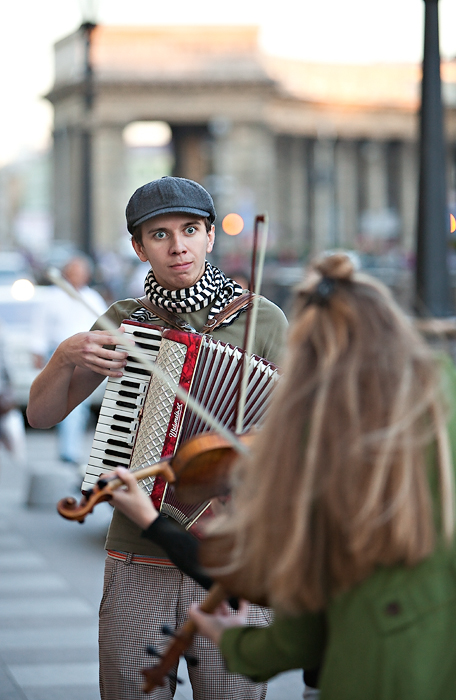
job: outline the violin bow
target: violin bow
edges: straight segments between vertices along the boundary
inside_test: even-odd
[[[236,433],[241,435],[243,428],[248,377],[248,366],[252,353],[257,321],[258,306],[265,260],[268,232],[269,217],[267,211],[264,214],[255,216],[250,282],[249,287],[249,293],[252,300],[252,305],[248,307],[247,314],[244,341],[244,360],[242,364],[239,386],[238,400],[236,422]],[[258,268],[255,276],[255,270],[258,242],[258,236],[260,225],[261,224],[262,233],[260,251],[258,262]]]
[[[256,327],[258,304],[264,266],[268,229],[268,213],[255,217],[251,275],[249,287],[249,292],[253,300],[252,306],[248,308],[244,341],[244,358],[239,385],[238,404],[236,422],[236,434],[242,434],[248,376],[248,366],[252,351]],[[159,654],[154,648],[149,648],[151,654],[160,658],[159,664],[141,670],[144,679],[143,691],[150,694],[156,687],[164,684],[164,678],[171,673],[177,664],[180,657],[190,645],[197,629],[192,620],[188,619],[182,627],[172,634],[173,640],[164,654]],[[214,583],[200,607],[203,612],[212,613],[222,601],[228,596],[220,583]],[[257,274],[255,275],[256,256],[258,241],[258,232],[260,224],[262,224],[262,235]],[[252,289],[256,289],[253,295]]]

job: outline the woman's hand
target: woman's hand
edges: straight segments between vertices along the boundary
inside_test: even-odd
[[[130,471],[122,467],[117,467],[114,472],[122,481],[127,488],[120,487],[112,492],[111,504],[113,505],[142,529],[146,529],[155,521],[159,514],[149,497],[140,489],[134,476]]]
[[[189,609],[189,616],[196,625],[200,634],[208,638],[219,646],[220,639],[224,631],[229,628],[236,627],[245,626],[247,618],[248,608],[248,602],[244,600],[240,604],[238,612],[234,615],[226,602],[222,603],[217,609],[214,614],[209,614],[202,612],[198,605],[194,602]]]

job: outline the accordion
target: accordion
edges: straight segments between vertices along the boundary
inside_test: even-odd
[[[210,429],[206,422],[176,396],[175,391],[142,366],[138,359],[129,355],[123,377],[108,379],[97,423],[91,452],[82,488],[83,492],[91,488],[102,474],[121,466],[136,470],[158,462],[161,458],[173,456],[179,444]],[[136,345],[194,399],[202,405],[227,429],[234,431],[236,423],[239,388],[244,360],[244,352],[238,348],[207,336],[130,321],[123,321],[125,336],[134,340]],[[260,424],[268,406],[273,387],[279,376],[277,366],[253,354],[249,359],[243,430]],[[175,497],[172,489],[159,477],[148,477],[138,483],[152,497],[155,504],[163,513],[172,517],[185,527],[190,528],[207,509],[210,502],[191,505],[180,503]],[[128,347],[119,344],[116,348],[128,351]]]

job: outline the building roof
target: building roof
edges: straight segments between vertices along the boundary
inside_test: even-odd
[[[258,26],[166,26],[144,27],[97,26],[92,33],[92,59],[97,82],[132,81],[159,83],[193,82],[202,83],[273,83],[283,96],[311,102],[372,107],[393,107],[406,110],[416,110],[419,103],[421,68],[418,64],[392,63],[359,65],[304,62],[266,54],[260,47]],[[84,58],[79,31],[56,43],[56,88],[69,82],[78,82],[83,78]],[[456,61],[442,63],[442,78],[450,87],[444,92],[451,102],[456,89]]]

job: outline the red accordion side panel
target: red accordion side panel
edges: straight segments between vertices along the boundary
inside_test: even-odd
[[[184,390],[189,392],[201,344],[202,336],[197,334],[189,333],[173,329],[168,329],[163,332],[162,340],[170,340],[187,346],[186,354],[179,382],[179,386]],[[171,456],[175,453],[181,426],[185,411],[185,403],[176,396],[172,410],[170,419],[164,442],[161,456],[166,457]],[[156,477],[151,496],[153,502],[156,508],[160,509],[167,487],[166,482],[160,477]]]

